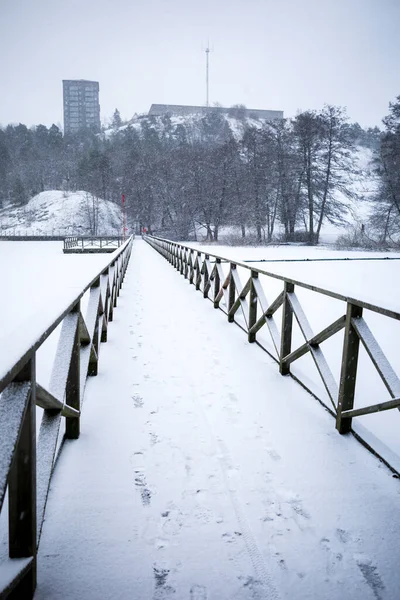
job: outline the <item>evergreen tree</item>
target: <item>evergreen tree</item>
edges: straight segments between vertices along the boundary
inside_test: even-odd
[[[112,127],[114,130],[118,130],[122,125],[122,121],[119,110],[117,109],[115,109],[113,116],[112,123]]]

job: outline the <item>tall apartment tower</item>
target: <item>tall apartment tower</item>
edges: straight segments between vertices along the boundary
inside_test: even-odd
[[[100,116],[99,93],[99,83],[94,81],[82,80],[63,80],[63,95],[64,117],[64,134],[75,133],[82,129],[91,128],[96,131],[100,131]]]

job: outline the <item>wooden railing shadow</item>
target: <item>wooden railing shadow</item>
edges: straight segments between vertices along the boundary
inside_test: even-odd
[[[0,511],[8,489],[8,547],[9,561],[0,566],[0,598],[32,598],[36,585],[36,556],[41,534],[50,482],[57,454],[60,449],[59,439],[61,418],[66,418],[65,439],[78,439],[80,431],[81,406],[87,375],[97,375],[100,343],[107,341],[108,323],[113,320],[113,315],[130,256],[133,238],[129,238],[108,263],[80,292],[47,329],[40,334],[31,346],[8,367],[0,366]],[[60,323],[61,329],[48,390],[41,386],[36,379],[35,358],[38,350]],[[44,409],[37,444],[36,439],[36,405]],[[88,290],[89,296],[85,318],[81,311],[81,298]]]
[[[275,355],[267,351],[278,364],[281,375],[290,374],[292,364],[307,353],[311,355],[330,402],[330,406],[318,398],[335,418],[337,430],[342,434],[352,431],[352,418],[400,407],[400,380],[363,317],[363,309],[368,310],[394,320],[400,321],[400,313],[280,275],[252,267],[245,263],[235,261],[166,239],[143,235],[145,240],[164,257],[207,298],[213,302],[214,308],[219,308],[226,313],[229,322],[234,322],[237,311],[242,313],[241,327],[245,330],[250,343],[255,342],[258,332],[264,327],[268,330],[275,350]],[[373,366],[392,399],[355,409],[354,404],[360,342],[364,346]],[[346,313],[317,333],[313,332],[308,319],[296,293],[296,288],[303,288],[316,294],[340,300],[346,304]],[[344,329],[344,339],[342,350],[340,379],[338,385],[324,355],[321,344]],[[282,290],[272,302],[268,301],[260,279],[260,275],[282,282]],[[292,349],[293,316],[298,324],[304,341],[297,349]],[[238,268],[249,274],[244,285],[240,280]],[[393,470],[397,472],[396,468],[372,448],[368,448],[373,451]],[[281,323],[274,317],[281,306],[282,310]],[[302,386],[311,391],[299,378],[294,377]]]

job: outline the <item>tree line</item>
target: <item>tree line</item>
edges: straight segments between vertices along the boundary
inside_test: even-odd
[[[257,242],[270,241],[278,235],[286,241],[305,241],[318,244],[323,224],[327,222],[340,224],[346,221],[348,200],[355,195],[352,183],[358,176],[354,162],[354,147],[361,145],[371,148],[376,156],[375,168],[379,183],[374,199],[374,211],[368,231],[379,240],[395,239],[400,231],[400,133],[399,129],[400,97],[390,107],[390,113],[384,120],[384,131],[376,128],[365,130],[356,123],[349,123],[343,108],[328,105],[319,111],[302,111],[295,118],[267,123],[253,118],[243,106],[226,116],[219,111],[210,111],[203,115],[174,119],[167,115],[160,117],[139,116],[130,124],[123,124],[117,110],[110,130],[97,135],[87,130],[73,136],[64,135],[57,126],[28,128],[22,124],[0,128],[0,203],[23,205],[34,195],[47,189],[84,190],[96,197],[120,203],[121,195],[125,193],[128,221],[131,227],[136,223],[150,231],[178,239],[188,239],[201,229],[208,240],[218,241],[222,226],[236,226],[242,238],[252,235]]]

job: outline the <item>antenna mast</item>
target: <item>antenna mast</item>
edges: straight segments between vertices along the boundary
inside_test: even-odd
[[[208,45],[205,51],[206,53],[206,107],[209,107],[209,55],[210,51],[209,46],[209,42]]]

